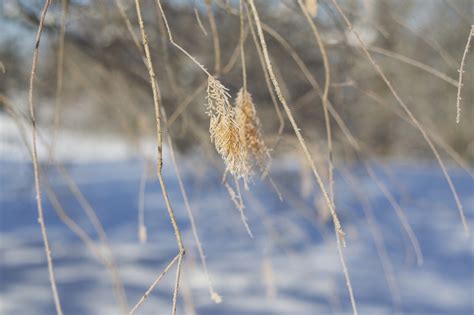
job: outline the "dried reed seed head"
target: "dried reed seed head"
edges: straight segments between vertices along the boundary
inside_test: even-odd
[[[236,112],[236,121],[240,128],[240,136],[247,152],[247,158],[253,161],[247,163],[255,163],[260,168],[262,172],[266,172],[268,169],[270,161],[270,156],[269,151],[264,142],[261,130],[261,124],[256,112],[251,95],[249,92],[241,88],[237,95],[235,108]]]
[[[227,88],[218,80],[212,76],[208,76],[207,98],[208,102],[207,107],[207,113],[209,116],[221,114],[226,114],[232,107],[229,101],[230,95]]]
[[[215,116],[211,117],[210,128],[210,132],[211,140],[214,144],[218,152],[223,158],[226,164],[228,170],[239,178],[246,178],[249,176],[250,168],[247,163],[246,151],[239,134],[239,128],[228,114],[224,116]]]
[[[209,75],[207,94],[208,103],[207,108],[207,113],[210,117],[210,125],[209,129],[211,141],[213,142],[217,151],[223,157],[227,169],[230,173],[238,178],[244,178],[246,181],[250,176],[251,167],[248,164],[247,155],[247,151],[242,141],[239,126],[236,121],[236,115],[235,110],[230,104],[229,100],[230,96],[226,89],[218,80]]]

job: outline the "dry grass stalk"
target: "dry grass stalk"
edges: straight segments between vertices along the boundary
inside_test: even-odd
[[[103,246],[102,250],[95,242],[65,211],[50,184],[47,177],[40,168],[39,171],[43,175],[45,190],[53,208],[61,221],[75,234],[80,238],[83,242],[104,265],[111,275],[115,294],[120,307],[124,314],[128,313],[127,299],[120,275],[112,254],[112,249],[106,235],[102,225],[94,210],[64,166],[53,159],[51,163],[55,164],[59,172],[65,181],[69,191],[73,194],[93,226],[98,235]],[[26,131],[26,122],[22,121],[26,118],[14,109],[15,108],[11,102],[7,97],[0,93],[0,102],[5,106],[5,110],[13,119],[20,134],[20,136],[31,158],[33,158],[32,150],[27,140]],[[47,149],[51,152],[51,144],[47,143],[45,136],[38,132],[38,138]]]
[[[195,57],[194,57],[187,51],[182,47],[174,41],[168,21],[164,12],[164,10],[161,3],[161,0],[156,0],[156,3],[163,19],[167,33],[168,33],[169,40],[173,46],[174,46],[178,49],[190,59],[194,63],[205,73],[209,76],[211,76],[211,75],[204,66],[197,61]]]
[[[159,94],[155,72],[154,71],[154,67],[152,62],[150,48],[148,42],[148,38],[145,29],[144,22],[142,17],[141,8],[138,0],[136,0],[135,4],[143,44],[144,54],[149,75],[149,78],[152,90],[155,110],[156,127],[157,147],[157,157],[158,155],[157,163],[158,173],[161,173],[162,165],[163,164],[162,157],[162,136],[160,110],[161,105],[159,99]]]
[[[474,177],[474,170],[465,159],[450,146],[435,132],[431,129],[426,129],[431,136],[434,142],[453,160],[467,173],[472,177]],[[402,119],[413,126],[413,123],[406,115],[402,110],[396,107],[391,106],[385,102],[383,98],[372,90],[366,90],[355,84],[353,85],[355,88],[363,93],[378,104],[389,110]]]
[[[208,99],[207,112],[210,118],[210,126],[209,128],[211,141],[214,143],[216,149],[225,161],[226,168],[230,173],[238,178],[248,178],[250,170],[246,164],[245,151],[242,146],[239,135],[238,126],[235,121],[235,110],[230,104],[229,100],[230,96],[227,90],[220,81],[213,77],[194,57],[178,44],[174,42],[170,28],[160,0],[156,0],[157,5],[164,21],[170,42],[190,59],[208,76],[207,99]],[[216,56],[216,71],[220,71],[220,56],[218,61],[217,55]],[[216,44],[217,31],[213,32],[214,41]],[[216,48],[216,54],[220,52]]]
[[[198,10],[196,6],[196,1],[194,0],[193,3],[193,8],[195,16],[195,17],[200,28],[205,36],[209,35],[208,34],[201,20]]]
[[[251,238],[254,238],[253,234],[248,223],[248,220],[245,214],[245,206],[243,202],[242,196],[238,180],[234,176],[234,181],[236,186],[237,192],[233,189],[224,177],[223,185],[226,187],[228,193],[230,198],[239,212],[241,217],[241,219],[248,234]]]
[[[447,65],[452,69],[456,69],[456,62],[449,52],[434,38],[422,33],[414,27],[408,23],[404,21],[402,17],[391,10],[389,14],[394,21],[398,24],[412,33],[417,39],[422,41],[430,47],[436,52],[437,52]],[[447,3],[450,1],[444,1]]]
[[[231,55],[227,64],[222,68],[221,75],[229,73],[233,68],[236,64],[238,60],[241,45],[239,40],[239,42],[234,49]],[[244,37],[243,41],[245,42],[246,39],[248,35],[249,31],[248,27],[246,27],[244,31]]]
[[[32,65],[29,83],[29,102],[30,116],[32,124],[32,162],[34,170],[34,176],[36,195],[36,199],[38,214],[38,220],[41,230],[48,267],[49,279],[52,291],[56,312],[59,315],[63,314],[58,292],[56,285],[53,263],[46,226],[44,220],[44,212],[42,202],[42,196],[40,178],[40,172],[37,151],[37,135],[35,109],[33,99],[34,84],[36,69],[38,62],[39,48],[44,22],[48,9],[51,4],[51,0],[45,0],[41,15],[35,41],[35,47],[32,60]]]
[[[463,206],[460,200],[459,196],[445,165],[438,151],[426,130],[420,122],[414,115],[400,96],[391,83],[385,73],[372,56],[363,40],[358,32],[354,29],[352,24],[336,0],[331,0],[336,9],[343,19],[349,31],[351,31],[355,36],[362,50],[372,66],[393,95],[397,102],[412,122],[416,129],[421,133],[434,155],[441,169],[451,191],[459,213],[466,237],[470,235],[470,230],[469,225],[465,217]]]
[[[334,206],[324,185],[321,177],[315,166],[315,164],[304,139],[285,98],[281,90],[280,85],[276,78],[273,66],[270,60],[266,42],[263,34],[262,25],[253,0],[248,0],[251,10],[253,14],[264,58],[265,66],[267,69],[276,94],[282,105],[288,117],[302,149],[316,179],[331,212],[333,217],[335,229],[337,233],[338,241],[342,244],[344,244],[344,233],[336,213]],[[250,14],[248,11],[247,13],[250,19]]]
[[[271,148],[271,150],[275,150],[281,139],[285,124],[284,118],[280,108],[277,101],[277,98],[273,89],[271,81],[268,72],[267,68],[265,67],[265,63],[263,54],[262,49],[258,41],[256,32],[251,21],[249,24],[251,32],[254,42],[259,58],[259,60],[262,66],[262,70],[264,74],[266,85],[269,93],[279,121],[279,127],[278,131],[277,138]]]
[[[280,235],[276,227],[276,223],[266,210],[265,206],[250,192],[247,194],[249,202],[257,215],[258,215],[264,229],[263,244],[263,248],[262,250],[263,254],[261,270],[263,284],[265,288],[266,298],[271,299],[276,297],[278,293],[277,282],[276,276],[279,272],[275,272],[272,261],[272,253],[275,246],[280,243]]]
[[[242,0],[240,0],[239,3],[239,12],[240,30],[239,47],[240,45],[241,66],[242,69],[243,87],[244,90],[247,90],[247,75],[246,68],[245,53],[245,49],[244,26],[243,9],[243,5]]]
[[[328,110],[328,104],[327,106],[330,84],[331,86],[331,79],[329,62],[325,47],[321,38],[319,31],[309,13],[311,8],[308,8],[308,3],[313,1],[307,1],[306,4],[307,6],[305,10],[302,0],[298,0],[298,3],[307,21],[311,28],[323,59],[325,78],[323,94],[322,100],[325,124],[326,128],[327,139],[328,149],[328,172],[329,192],[331,199],[332,203],[335,203],[334,183],[333,168],[333,159],[332,138],[331,125]],[[314,0],[314,8],[315,13],[313,16],[316,14],[316,0]]]
[[[172,302],[172,315],[176,314],[178,292],[179,290],[179,283],[180,275],[182,264],[182,258],[185,254],[185,251],[181,235],[172,206],[171,205],[167,191],[162,174],[159,172],[157,173],[159,182],[163,195],[163,196],[175,235],[178,247],[179,252],[175,257],[167,266],[146,291],[144,295],[140,299],[134,306],[128,315],[134,314],[138,308],[142,305],[152,291],[156,286],[161,279],[168,270],[177,262],[176,282],[175,285]]]
[[[183,114],[189,105],[206,89],[207,85],[207,80],[203,80],[201,84],[191,93],[188,93],[184,99],[184,100],[179,103],[178,102],[176,108],[174,111],[170,116],[167,122],[167,127],[170,128],[174,123],[179,116]]]
[[[332,216],[337,239],[337,247],[342,267],[350,297],[352,308],[355,315],[357,314],[357,309],[354,296],[351,282],[343,253],[342,247],[345,244],[343,231],[333,203],[324,185],[321,177],[316,168],[313,160],[306,145],[305,141],[286,101],[281,91],[280,86],[276,78],[270,59],[260,20],[255,4],[253,0],[248,0],[249,5],[253,14],[264,57],[265,64],[274,88],[275,92],[283,107],[288,117],[299,142],[307,159],[311,166],[311,168],[320,188],[330,210]],[[249,18],[250,20],[250,13],[248,13]]]
[[[173,113],[169,117],[167,126],[171,127],[179,116],[183,114],[183,113],[192,102],[200,93],[206,89],[208,80],[206,79],[191,93],[187,95],[183,101],[177,106]],[[240,44],[238,44],[233,51],[230,58],[227,64],[222,68],[221,75],[229,73],[234,67],[238,59],[240,48]],[[244,41],[248,34],[248,28],[246,28],[244,36]]]
[[[378,178],[375,172],[368,162],[363,162],[364,166],[368,174],[374,182],[375,182],[379,189],[393,208],[412,245],[416,258],[418,266],[421,266],[423,263],[423,256],[419,242],[403,210],[393,195],[383,182]]]
[[[165,72],[166,76],[167,76],[171,91],[174,94],[179,94],[183,92],[179,88],[179,86],[176,81],[175,72],[172,68],[172,64],[170,59],[169,44],[167,40],[167,36],[165,24],[160,12],[156,6],[156,11],[158,18],[158,28],[160,36],[159,36],[162,55],[163,65]]]
[[[58,131],[60,127],[60,123],[62,107],[63,78],[64,68],[64,57],[65,35],[66,27],[67,9],[68,5],[67,0],[61,0],[61,8],[60,29],[58,43],[58,57],[57,68],[56,93],[55,106],[54,117],[53,138],[50,150],[48,160],[49,164],[53,158],[54,151],[58,135]]]
[[[236,119],[237,123],[240,128],[240,137],[246,152],[247,161],[247,165],[250,165],[252,169],[254,165],[259,167],[262,173],[266,173],[268,171],[271,158],[267,147],[264,142],[261,130],[261,123],[256,113],[251,94],[243,88],[241,88],[237,95],[235,108],[236,112]]]
[[[195,240],[199,255],[206,279],[208,283],[208,287],[211,299],[216,303],[222,303],[222,297],[214,290],[207,266],[205,253],[197,230],[196,222],[183,181],[181,175],[176,158],[176,156],[171,137],[169,133],[169,129],[167,129],[167,141],[170,152],[171,159],[176,175],[181,193],[190,222],[194,240]],[[162,116],[166,126],[168,127],[168,125],[166,113],[162,107]]]
[[[152,284],[146,291],[144,294],[137,303],[131,310],[129,314],[129,315],[133,315],[144,302],[156,286],[164,276],[178,260],[183,255],[179,254],[172,259],[159,275]]]
[[[451,190],[460,214],[464,227],[466,233],[469,233],[469,228],[464,218],[463,208],[453,184],[444,164],[436,148],[429,137],[427,131],[414,117],[405,104],[393,88],[387,78],[383,75],[382,77],[384,81],[389,87],[392,93],[396,98],[405,114],[407,115],[406,119],[416,128],[420,131],[430,147],[438,162]],[[323,99],[323,94],[322,90],[302,60],[296,52],[283,37],[274,30],[263,23],[261,23],[264,30],[282,45],[287,50],[309,82]],[[360,144],[352,134],[344,121],[334,108],[329,100],[327,102],[329,111],[352,147],[357,151],[362,153]],[[373,66],[375,64],[380,76],[381,71],[378,65],[376,64],[368,51],[368,48],[364,45],[366,55],[368,55]],[[431,135],[439,145],[443,147],[449,153],[451,150],[437,141],[435,136]],[[346,17],[346,24],[350,23]],[[459,164],[459,159],[455,159]]]
[[[215,20],[214,13],[212,7],[212,1],[210,0],[205,0],[205,2],[207,9],[207,13],[211,30],[213,42],[215,58],[214,72],[219,75],[221,71],[221,54],[219,37],[218,30]]]
[[[128,311],[128,304],[125,290],[113,257],[112,248],[107,236],[104,228],[94,209],[73,178],[62,164],[56,163],[57,168],[61,175],[65,181],[69,191],[71,192],[80,205],[99,237],[101,243],[106,250],[107,254],[106,254],[108,262],[106,266],[110,271],[113,277],[114,287],[122,310],[126,312]]]
[[[277,32],[263,24],[262,23],[263,28],[283,46],[288,51],[312,86],[320,95],[322,100],[324,100],[324,93],[303,61],[290,45]],[[358,141],[354,137],[345,123],[335,110],[330,101],[327,99],[327,104],[329,111],[347,139],[348,139],[349,143],[358,153],[363,154],[363,152]],[[419,248],[418,242],[409,224],[404,217],[403,211],[398,206],[394,208],[412,244],[417,257],[418,264],[421,264],[423,260],[421,252]],[[384,189],[384,194],[390,197],[390,192],[386,189]],[[391,205],[395,205],[398,203],[394,202],[392,197]],[[414,123],[408,118],[406,118],[412,125]],[[402,114],[400,117],[405,118]]]
[[[323,101],[324,98],[324,93],[303,61],[285,39],[274,30],[263,24],[262,25],[265,31],[279,42],[289,53],[303,73],[309,82],[318,93]],[[399,219],[413,246],[413,248],[416,254],[418,264],[421,264],[423,260],[421,251],[419,247],[418,241],[406,219],[403,219],[404,215],[403,212],[397,204],[393,197],[387,189],[383,189],[384,193],[388,198],[392,199],[391,204],[393,205]],[[365,155],[360,143],[352,134],[343,119],[342,119],[334,108],[329,100],[327,100],[328,109],[337,124],[350,144],[358,154]],[[459,159],[452,155],[453,150],[437,140],[439,137],[436,138],[433,133],[432,136],[437,143],[439,145],[445,149],[447,153],[451,155],[455,160],[462,163]],[[416,127],[411,119],[400,113],[390,106],[385,106],[396,113],[400,117]],[[373,173],[373,178],[376,182],[380,182],[376,177]],[[383,105],[383,103],[380,99],[376,99],[377,102]],[[373,98],[373,94],[368,96]],[[469,167],[464,167],[468,170],[469,170]],[[469,171],[470,175],[473,172]]]
[[[111,275],[115,294],[122,310],[124,314],[128,313],[127,299],[120,275],[117,267],[113,259],[112,250],[104,229],[91,205],[82,193],[72,177],[63,165],[57,162],[53,158],[52,163],[54,163],[60,174],[63,178],[69,190],[74,196],[92,224],[100,239],[101,244],[106,251],[100,249],[95,242],[65,211],[46,177],[44,181],[46,194],[61,221],[74,233],[76,234],[91,251],[104,265]],[[31,157],[34,157],[26,136],[26,124],[22,120],[21,114],[16,111],[13,105],[4,95],[0,93],[0,103],[4,104],[6,112],[13,118],[25,146]],[[38,137],[42,144],[51,151],[51,144],[48,144],[44,136],[38,132]]]
[[[135,0],[135,5],[140,28],[143,46],[152,89],[155,108],[155,113],[157,133],[157,142],[158,160],[157,175],[167,210],[174,232],[179,251],[175,259],[173,259],[163,272],[150,287],[130,312],[130,315],[134,313],[141,305],[145,300],[161,278],[164,273],[173,265],[177,257],[177,263],[176,280],[172,302],[172,315],[176,314],[178,292],[179,288],[179,282],[182,264],[182,259],[185,254],[185,251],[181,235],[172,206],[171,205],[161,170],[162,166],[162,144],[160,95],[158,83],[153,69],[153,65],[144,24],[139,0]],[[158,5],[163,18],[171,40],[171,34],[160,3],[159,0],[157,0]]]
[[[128,306],[125,292],[120,275],[112,257],[108,254],[103,252],[101,249],[89,235],[67,214],[59,201],[58,197],[47,180],[45,182],[45,190],[50,201],[53,207],[60,219],[71,231],[77,235],[86,246],[105,267],[110,274],[113,285],[113,290],[120,308],[123,314],[128,314]]]
[[[316,93],[320,96],[321,100],[324,100],[324,94],[323,90],[319,85],[315,78],[302,59],[292,46],[277,32],[272,28],[262,22],[261,25],[264,31],[279,43],[290,55],[307,80],[311,85]],[[327,107],[331,115],[337,124],[341,129],[346,137],[348,141],[355,149],[359,149],[359,145],[353,135],[350,133],[349,129],[329,100],[327,100]]]
[[[400,292],[391,260],[384,242],[383,234],[377,224],[370,200],[366,193],[361,189],[359,184],[356,179],[347,168],[341,168],[341,173],[344,179],[350,187],[354,194],[355,198],[359,201],[367,221],[369,230],[372,236],[381,264],[388,287],[391,294],[394,306],[399,310],[401,303],[401,299]]]
[[[290,54],[309,82],[318,93],[323,101],[324,99],[324,93],[315,79],[303,61],[290,45],[277,32],[266,26],[266,31],[280,43]],[[392,205],[393,205],[399,219],[413,246],[413,248],[416,254],[418,264],[421,264],[423,260],[421,251],[419,247],[418,241],[412,230],[410,225],[404,216],[403,212],[397,204],[393,197],[387,189],[383,189],[384,195],[386,195]],[[352,134],[342,118],[341,118],[328,99],[327,104],[329,111],[345,136],[350,144],[359,155],[365,155],[360,143]],[[380,182],[374,174],[369,172],[369,174],[376,182]],[[406,119],[411,123],[413,122],[407,118]],[[400,117],[405,118],[402,114]],[[265,30],[265,25],[263,25],[263,26]]]
[[[461,91],[463,84],[462,82],[464,70],[465,60],[466,57],[470,46],[470,42],[472,37],[474,34],[474,25],[471,25],[470,33],[468,38],[464,52],[462,58],[460,67],[458,71],[459,71],[459,80],[457,93],[456,110],[457,108],[456,119],[456,123],[460,124],[461,112],[461,104],[460,106],[461,98]]]
[[[418,68],[458,88],[458,82],[454,79],[439,71],[423,63],[403,55],[379,47],[371,46],[367,48],[371,51],[388,57]]]
[[[223,299],[218,293],[214,291],[208,270],[203,248],[197,232],[197,229],[193,213],[190,206],[185,188],[181,178],[173,147],[171,138],[168,131],[167,135],[168,145],[170,149],[172,163],[176,173],[181,191],[192,227],[193,235],[197,245],[201,261],[208,283],[209,290],[212,300],[216,303],[220,303]],[[173,299],[173,312],[176,312],[176,300],[179,284],[179,277],[182,260],[182,256],[184,255],[184,250],[181,239],[170,205],[169,204],[168,210],[170,213],[173,225],[176,229],[175,230],[180,251],[180,256],[178,260],[178,268],[174,294]],[[159,1],[156,1],[172,44],[179,48],[187,55],[189,54],[172,41],[172,37],[166,17]],[[146,229],[144,225],[143,212],[144,205],[142,201],[140,208],[142,209],[141,222],[139,230],[139,238],[145,240],[146,238]],[[132,310],[132,313],[143,303],[147,296],[147,293],[151,292],[163,275],[160,275],[158,278],[147,291],[147,292]],[[165,126],[169,127],[170,125],[163,107],[160,107],[161,113]],[[160,173],[159,178],[163,191],[168,207],[168,199],[161,175]],[[127,25],[131,24],[124,10],[122,8],[122,17]],[[185,104],[191,102],[195,95],[191,95],[191,97],[184,101]],[[143,55],[143,51],[137,41],[135,40],[137,48]],[[133,38],[135,38],[132,28],[127,27]],[[146,56],[143,56],[143,62],[147,65]],[[177,110],[188,105],[183,106],[179,105],[175,113],[180,111]],[[205,82],[201,85],[202,89],[206,86]],[[196,93],[200,92],[201,88],[197,88]],[[198,65],[207,73],[205,69],[199,64]],[[175,262],[171,262],[169,266],[170,267]]]
[[[208,101],[207,112],[210,118],[210,125],[209,129],[211,140],[214,144],[217,151],[225,161],[226,166],[226,170],[239,179],[242,178],[246,180],[249,178],[251,170],[247,158],[247,152],[240,136],[240,128],[236,120],[236,114],[235,110],[231,105],[229,101],[230,96],[226,88],[220,82],[212,76],[209,76],[208,80],[207,97]]]

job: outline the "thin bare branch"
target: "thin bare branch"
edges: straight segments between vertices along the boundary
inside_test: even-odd
[[[344,234],[333,204],[320,175],[315,166],[315,164],[306,145],[303,137],[299,129],[288,105],[281,91],[273,70],[263,32],[259,16],[255,4],[253,0],[248,0],[257,28],[257,32],[259,36],[267,68],[276,93],[288,117],[304,153],[309,163],[324,197],[332,216],[337,239],[337,247],[339,255],[351,301],[352,308],[355,315],[357,314],[357,308],[349,275],[342,250],[344,242]]]
[[[466,45],[462,58],[459,70],[458,69],[459,75],[458,86],[456,102],[456,123],[460,124],[461,114],[461,91],[463,84],[462,82],[464,70],[465,60],[470,46],[470,42],[472,37],[474,34],[474,25],[471,25],[471,27],[470,31]]]
[[[52,256],[46,226],[44,220],[44,212],[42,202],[42,196],[40,176],[40,170],[37,152],[37,132],[35,110],[33,98],[34,90],[34,84],[39,53],[39,48],[44,22],[48,9],[51,4],[51,0],[45,0],[41,14],[35,41],[35,46],[33,54],[32,65],[29,83],[29,102],[30,116],[32,124],[32,162],[34,170],[34,176],[36,195],[36,199],[38,214],[38,222],[40,226],[44,245],[45,253],[47,260],[49,279],[53,296],[56,312],[59,315],[63,314],[56,283]]]
[[[361,48],[371,64],[388,88],[399,104],[413,122],[415,126],[420,132],[432,151],[445,177],[454,199],[464,228],[465,235],[469,236],[470,232],[469,226],[464,213],[463,206],[449,174],[439,153],[425,129],[406,104],[401,98],[381,68],[373,58],[367,47],[361,38],[359,34],[353,27],[346,14],[342,10],[337,0],[332,0],[332,2],[343,19],[348,28],[355,36],[360,45]]]

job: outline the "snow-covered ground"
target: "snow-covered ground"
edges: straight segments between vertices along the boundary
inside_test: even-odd
[[[225,189],[220,183],[221,174],[198,158],[178,157],[209,266],[210,275],[216,291],[224,298],[220,305],[211,301],[176,178],[169,160],[165,160],[165,179],[187,250],[178,309],[178,314],[241,315],[300,314],[351,314],[351,308],[337,251],[335,238],[330,221],[318,221],[314,200],[318,192],[314,184],[307,194],[301,197],[302,183],[297,165],[289,159],[276,161],[272,170],[273,179],[282,189],[284,201],[280,202],[272,187],[257,181],[244,194],[248,221],[255,238],[249,237]],[[444,314],[448,315],[474,314],[474,258],[473,237],[464,235],[460,219],[448,187],[439,169],[433,165],[390,163],[386,169],[376,168],[379,175],[401,205],[419,241],[424,260],[424,264],[418,267],[412,246],[394,211],[375,183],[366,175],[362,167],[354,167],[350,171],[357,184],[356,194],[339,173],[337,177],[337,205],[347,241],[345,253],[360,314]],[[119,155],[120,149],[109,148],[109,152],[116,152],[113,160],[76,163],[66,162],[66,167],[96,211],[106,230],[130,305],[134,305],[163,268],[177,254],[177,247],[159,186],[153,179],[147,183],[145,198],[145,217],[149,238],[147,244],[139,244],[137,237],[137,215],[139,183],[143,168],[142,161]],[[8,154],[18,149],[11,143],[7,151],[8,135],[3,133],[0,173],[0,314],[55,314],[48,278],[47,268],[37,216],[31,163],[17,155]],[[65,315],[97,314],[121,314],[113,292],[110,274],[78,237],[62,223],[45,196],[46,222],[50,238],[60,296]],[[67,213],[97,241],[97,234],[54,167],[49,170],[49,179]],[[136,314],[170,314],[175,272],[173,268],[164,278]],[[470,225],[474,220],[474,182],[470,176],[458,169],[450,169]],[[373,233],[379,231],[387,251],[385,270],[393,269],[393,273],[384,271]],[[369,225],[360,201],[369,198],[376,229]]]

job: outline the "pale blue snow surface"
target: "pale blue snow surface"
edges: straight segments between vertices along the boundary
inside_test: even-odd
[[[272,172],[273,180],[282,188],[284,201],[280,202],[272,187],[257,181],[245,193],[246,213],[255,239],[250,239],[220,180],[221,175],[197,158],[186,162],[181,159],[186,186],[195,215],[215,289],[223,296],[223,304],[211,302],[175,175],[165,163],[165,178],[187,249],[187,256],[178,314],[186,314],[182,297],[191,295],[196,314],[216,315],[325,314],[351,314],[351,308],[337,252],[335,239],[330,221],[322,223],[316,219],[314,198],[319,192],[311,181],[307,197],[301,197],[301,180],[297,165],[287,161],[275,163]],[[359,168],[350,169],[358,187],[370,200],[376,223],[387,250],[395,281],[395,295],[390,292],[368,223],[358,199],[339,174],[337,178],[337,203],[347,242],[345,253],[360,314],[392,314],[400,311],[405,314],[443,314],[450,315],[473,314],[473,238],[464,236],[460,219],[447,185],[438,167],[391,163],[385,171],[377,167],[377,172],[402,206],[420,243],[425,263],[417,267],[413,250],[395,213],[372,180]],[[120,162],[68,164],[67,167],[96,211],[106,230],[131,306],[137,301],[161,270],[177,254],[177,248],[159,187],[155,181],[149,181],[146,190],[146,220],[150,241],[144,245],[137,242],[137,199],[142,163],[134,160]],[[2,161],[0,168],[0,314],[55,314],[37,215],[31,165],[26,162]],[[110,275],[79,239],[58,219],[49,202],[44,200],[46,219],[52,248],[58,287],[65,315],[120,314],[111,286]],[[170,314],[175,268],[171,270],[136,314]],[[97,240],[92,226],[58,174],[52,168],[49,177],[67,212]],[[450,173],[462,199],[468,220],[472,226],[474,213],[473,179],[458,169],[451,169]],[[400,305],[396,304],[396,291],[400,296]]]

